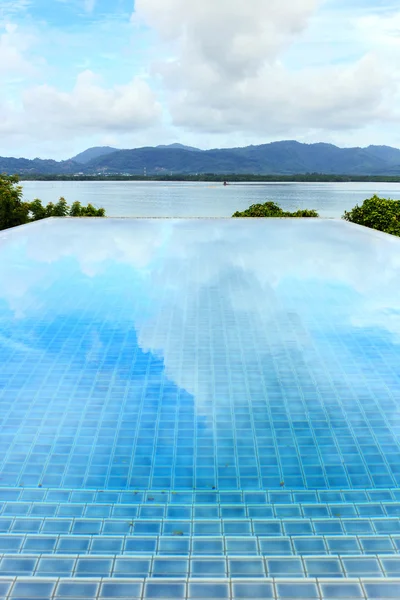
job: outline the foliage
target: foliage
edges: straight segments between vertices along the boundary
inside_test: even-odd
[[[29,205],[22,200],[23,194],[22,187],[18,185],[18,176],[9,176],[5,175],[0,177],[0,230],[24,224],[29,221]]]
[[[50,203],[43,207],[41,200],[37,199],[29,203],[23,201],[23,193],[22,186],[18,185],[19,181],[18,176],[14,176],[0,175],[0,230],[9,228],[50,217],[105,217],[105,210],[102,208],[97,209],[91,203],[84,207],[78,202],[74,202],[71,207],[69,206],[64,198],[60,198],[56,204]]]
[[[344,213],[343,218],[347,221],[375,229],[390,234],[400,236],[400,200],[383,199],[375,195],[372,198],[365,200],[361,206],[357,205],[350,211]]]
[[[293,212],[284,211],[281,207],[273,202],[267,202],[263,204],[255,204],[251,206],[246,210],[242,212],[237,212],[233,214],[233,217],[251,217],[255,218],[264,217],[276,217],[280,218],[285,217],[319,217],[319,214],[314,210],[300,210]]]

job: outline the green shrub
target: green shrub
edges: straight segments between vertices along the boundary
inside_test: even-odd
[[[78,202],[74,202],[72,206],[69,206],[64,198],[60,198],[56,204],[50,203],[43,207],[41,199],[36,199],[29,203],[23,201],[23,193],[22,188],[19,184],[19,180],[18,176],[0,175],[0,230],[16,226],[50,217],[63,217],[67,216],[76,217],[105,217],[105,209],[101,208],[95,208],[91,203],[84,207]]]
[[[356,205],[351,211],[346,211],[343,216],[344,220],[395,235],[400,236],[400,200],[383,199],[375,195],[372,198],[365,200],[361,206]]]
[[[2,175],[0,178],[0,230],[24,224],[29,222],[29,205],[23,201],[23,194],[22,187],[18,185],[19,179],[17,176],[12,176]]]
[[[273,202],[267,202],[263,204],[254,204],[244,211],[234,213],[233,217],[237,218],[242,217],[251,217],[255,218],[264,217],[277,217],[281,218],[285,217],[289,218],[304,217],[319,217],[319,214],[313,210],[299,210],[292,213],[284,210],[278,205]]]

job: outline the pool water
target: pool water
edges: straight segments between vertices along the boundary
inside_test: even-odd
[[[0,554],[0,598],[307,598],[400,598],[400,472],[400,241],[396,238],[337,220],[123,219],[52,219],[0,233]]]

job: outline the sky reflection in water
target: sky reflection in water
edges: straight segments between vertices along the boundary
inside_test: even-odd
[[[0,234],[0,485],[38,485],[60,487],[157,489],[362,488],[400,486],[400,378],[397,371],[400,357],[400,240],[338,221],[140,220],[104,220],[53,220]]]

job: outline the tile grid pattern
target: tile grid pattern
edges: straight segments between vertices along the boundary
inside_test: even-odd
[[[46,598],[229,599],[319,600],[399,598],[400,585],[400,403],[399,352],[390,335],[366,312],[365,323],[354,325],[360,315],[354,307],[366,302],[360,289],[335,278],[323,281],[318,270],[312,276],[278,273],[264,266],[261,275],[245,264],[245,246],[254,232],[259,231],[257,254],[272,262],[279,241],[265,223],[242,224],[239,233],[240,252],[232,243],[231,222],[151,223],[149,239],[164,241],[144,268],[137,255],[118,260],[122,246],[120,233],[104,234],[104,247],[111,243],[112,252],[98,265],[80,255],[81,240],[94,224],[70,221],[80,232],[73,249],[52,262],[33,259],[33,280],[18,310],[18,298],[0,302],[0,599]],[[23,243],[37,227],[14,233],[0,251],[9,249],[15,274],[32,259]],[[117,229],[128,233],[126,246],[132,251],[134,235],[140,236],[150,224],[120,221]],[[310,247],[306,233],[302,245],[302,264],[313,264],[323,241]],[[211,257],[200,247],[182,257],[182,249],[203,235],[203,242],[213,239]],[[65,222],[47,223],[46,241],[59,229],[69,249],[71,228],[62,232]],[[332,238],[340,248],[339,223],[321,224]],[[384,246],[385,236],[374,238],[374,244]],[[277,222],[273,228],[296,226]],[[183,245],[175,255],[174,241]]]

